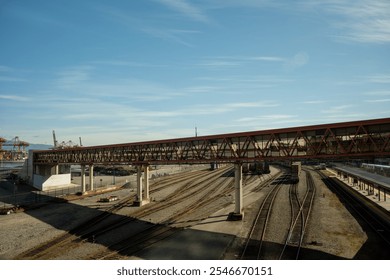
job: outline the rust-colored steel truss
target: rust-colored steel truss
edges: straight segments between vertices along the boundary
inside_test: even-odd
[[[390,118],[350,122],[280,129],[207,136],[122,144],[72,148],[59,150],[41,151],[34,151],[33,156],[34,164],[55,164],[63,163],[86,164],[98,163],[105,164],[117,164],[121,163],[134,164],[166,164],[187,163],[234,162],[240,161],[244,162],[265,160],[326,159],[357,158],[390,157]]]

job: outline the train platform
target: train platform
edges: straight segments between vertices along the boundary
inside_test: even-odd
[[[359,168],[341,165],[339,165],[333,168],[327,168],[327,171],[333,173],[336,178],[377,204],[379,206],[390,212],[390,178],[377,174],[372,173]],[[347,177],[341,176],[337,176],[340,172],[348,175]],[[359,181],[358,182],[349,179],[349,175]],[[362,185],[369,184],[368,190],[365,186],[363,188]]]

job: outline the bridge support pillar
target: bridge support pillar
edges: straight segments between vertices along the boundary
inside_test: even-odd
[[[85,193],[86,191],[86,183],[85,179],[86,181],[85,174],[85,165],[81,165],[81,183],[82,193]]]
[[[148,203],[150,201],[149,188],[149,166],[147,165],[145,165],[143,166],[144,170],[144,180],[143,180],[145,191],[145,199]]]
[[[91,163],[91,165],[89,165],[89,182],[90,190],[93,191],[94,189],[94,167]]]
[[[237,220],[242,220],[244,215],[243,210],[243,199],[242,178],[242,163],[239,162],[235,164],[235,208],[234,212],[230,213],[228,217],[228,220],[236,221]]]
[[[54,174],[57,175],[59,174],[59,166],[57,163],[54,167]]]
[[[134,203],[135,206],[141,206],[146,204],[150,202],[149,193],[149,168],[148,164],[143,166],[139,165],[138,167],[137,165],[137,197],[135,202]],[[142,169],[144,173],[144,174],[143,178],[142,176]],[[143,186],[145,189],[144,193],[143,191]],[[144,195],[145,193],[145,197],[144,199]]]

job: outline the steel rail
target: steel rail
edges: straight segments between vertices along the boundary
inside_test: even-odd
[[[200,208],[214,200],[219,198],[221,196],[215,194],[217,190],[211,186],[214,184],[219,184],[214,177],[210,183],[210,178],[204,180],[192,186],[193,187],[208,182],[210,189],[203,194],[197,199],[181,211],[177,212],[173,215],[160,222],[159,224],[155,224],[142,231],[137,233],[109,246],[104,252],[101,252],[96,255],[90,256],[90,259],[108,259],[106,258],[114,259],[122,254],[133,254],[151,245],[159,242],[167,238],[180,231],[182,228],[169,226],[175,223],[186,214]],[[225,185],[225,181],[229,181],[230,177],[226,177],[222,183],[222,184],[227,191],[232,192],[234,188],[228,189],[233,186],[233,181]],[[157,206],[158,211],[166,208],[173,204],[179,203],[179,197],[175,203],[171,201],[163,207]],[[151,213],[151,211],[148,211],[137,216],[137,219],[144,217]],[[152,212],[156,212],[155,207],[147,210],[153,210]],[[186,194],[184,198],[189,197]],[[184,200],[182,196],[180,200]],[[231,173],[234,171],[227,171]],[[223,194],[225,191],[222,190]]]
[[[114,215],[118,211],[130,203],[134,201],[135,195],[131,195],[110,206],[98,215],[84,222],[68,232],[45,243],[37,246],[27,251],[20,254],[16,259],[28,259],[32,258],[35,259],[50,255],[53,252],[59,252],[61,248],[71,249],[72,246],[79,246],[76,244],[85,241],[90,241],[107,232],[115,229],[135,220],[135,217],[123,216],[116,219],[109,224],[105,224],[101,225],[101,222]],[[185,180],[191,180],[196,177],[200,177],[203,173],[194,171],[187,175],[189,176],[184,176]],[[158,191],[165,187],[158,186],[155,190],[151,184],[151,193]],[[183,174],[180,176],[175,176],[177,182],[183,182]],[[169,179],[171,183],[176,180]]]
[[[308,170],[305,170],[306,174],[306,185],[307,185],[304,197],[303,196],[302,202],[299,200],[297,188],[297,184],[290,186],[290,203],[292,216],[291,217],[291,221],[288,233],[286,238],[284,244],[282,251],[280,254],[279,259],[281,259],[284,257],[287,247],[289,243],[296,243],[296,248],[295,259],[299,259],[300,250],[302,246],[303,241],[305,232],[307,226],[313,203],[315,194],[315,185],[312,176]],[[295,238],[296,242],[292,242],[293,237],[294,233],[299,236]],[[297,210],[296,214],[293,210]]]
[[[254,257],[259,260],[262,249],[263,242],[266,230],[274,201],[275,201],[276,196],[282,185],[286,181],[285,177],[284,179],[285,174],[282,174],[282,176],[275,179],[276,183],[274,187],[269,191],[261,204],[259,208],[253,223],[246,239],[245,243],[240,259],[250,259]],[[256,234],[260,234],[259,238],[258,240],[253,236]],[[273,183],[271,181],[270,185]]]

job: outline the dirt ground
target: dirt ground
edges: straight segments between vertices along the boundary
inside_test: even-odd
[[[183,230],[178,234],[144,250],[138,254],[128,258],[141,259],[235,259],[240,245],[247,234],[250,225],[263,195],[256,187],[265,177],[259,177],[256,183],[244,186],[244,219],[240,221],[226,221],[227,216],[234,206],[234,196],[225,196],[226,202],[220,205],[210,205],[214,209],[212,213]],[[13,259],[19,254],[68,231],[79,224],[100,213],[112,203],[103,204],[96,201],[106,194],[95,195],[66,203],[50,203],[27,211],[0,216],[0,259]],[[318,259],[353,259],[368,238],[353,216],[348,212],[336,196],[324,185],[319,177],[315,176],[317,188],[312,213],[304,242],[307,258]],[[85,246],[64,255],[60,259],[83,259],[104,247],[104,243],[93,244],[86,242]],[[274,212],[271,227],[275,228],[275,234],[267,241],[278,243],[282,243],[282,236],[278,235],[278,224],[287,222],[286,219],[284,203],[279,203]],[[124,197],[134,194],[134,188],[125,188],[109,193],[120,197]],[[279,193],[277,199],[282,202],[288,200],[288,193],[287,188]],[[118,215],[129,215],[135,208],[123,208]],[[305,186],[305,178],[301,176],[299,188],[303,190]],[[144,226],[143,221],[134,225],[132,230]],[[159,197],[154,197],[157,204],[166,194],[161,193]],[[278,171],[273,168],[273,173]]]

